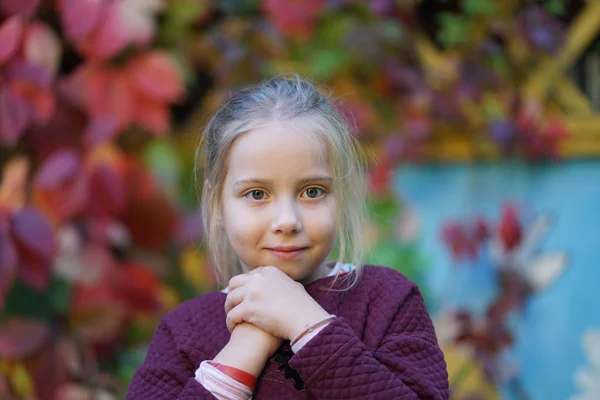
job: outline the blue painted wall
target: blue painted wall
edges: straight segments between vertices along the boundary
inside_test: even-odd
[[[585,329],[592,327],[600,328],[600,162],[577,161],[551,165],[530,166],[522,164],[500,164],[477,166],[456,165],[448,166],[402,167],[397,171],[395,185],[399,195],[417,210],[421,223],[421,235],[420,242],[432,265],[427,282],[437,304],[459,304],[474,303],[479,296],[489,296],[493,285],[486,281],[487,274],[471,275],[467,280],[452,270],[452,260],[438,237],[441,224],[448,219],[482,215],[496,220],[503,204],[508,201],[526,204],[536,212],[553,214],[554,225],[543,245],[544,250],[566,250],[570,257],[568,271],[553,285],[533,298],[518,326],[515,353],[522,366],[523,383],[534,400],[564,400],[576,393],[573,378],[573,372],[587,361],[580,344],[580,336]]]

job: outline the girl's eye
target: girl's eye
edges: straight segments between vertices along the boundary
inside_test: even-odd
[[[262,200],[264,199],[266,194],[265,193],[263,190],[253,190],[249,192],[244,196],[252,198],[254,200]]]
[[[323,196],[324,192],[324,190],[320,188],[316,187],[310,187],[304,191],[305,196],[311,199],[315,199],[320,197]]]

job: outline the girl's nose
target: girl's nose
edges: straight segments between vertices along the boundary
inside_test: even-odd
[[[302,225],[295,202],[291,201],[282,201],[278,206],[275,216],[274,216],[271,228],[274,233],[279,233],[288,234],[297,233],[302,230]]]

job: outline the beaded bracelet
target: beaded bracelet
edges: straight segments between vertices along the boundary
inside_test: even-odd
[[[318,322],[314,324],[310,325],[306,325],[304,329],[291,340],[290,345],[291,346],[292,346],[300,339],[307,334],[313,331],[331,320],[335,319],[337,315],[329,315],[329,316]]]

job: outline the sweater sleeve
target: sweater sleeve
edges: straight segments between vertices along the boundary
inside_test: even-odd
[[[409,293],[391,321],[383,339],[375,351],[369,349],[359,338],[353,329],[340,317],[333,320],[316,336],[294,355],[290,361],[290,366],[296,370],[303,379],[305,387],[316,399],[384,399],[413,400],[422,399],[445,400],[449,399],[449,388],[447,370],[442,351],[437,344],[434,328],[419,291],[415,287]],[[371,318],[378,318],[374,309]]]
[[[172,400],[215,399],[215,397],[196,380],[194,372],[196,369],[189,358],[177,349],[174,339],[164,318],[159,325],[150,344],[145,361],[137,370],[132,380],[126,396],[126,400]]]

